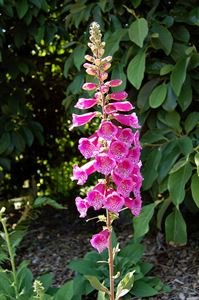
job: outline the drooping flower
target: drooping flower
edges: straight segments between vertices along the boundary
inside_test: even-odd
[[[101,209],[105,200],[105,198],[103,194],[98,190],[94,188],[94,189],[88,192],[87,194],[87,198],[88,204],[94,208],[96,210],[97,210]]]
[[[134,183],[132,179],[130,178],[125,178],[127,179],[123,179],[117,186],[117,192],[125,198],[130,196],[131,191],[132,192],[134,185]]]
[[[95,167],[97,171],[107,176],[108,175],[110,174],[112,170],[115,166],[115,160],[110,157],[105,153],[101,153],[103,154],[99,154],[96,158]]]
[[[134,199],[130,198],[126,198],[125,201],[125,206],[129,208],[134,216],[138,216],[139,215],[141,211],[142,203],[141,198],[136,198]]]
[[[89,175],[96,171],[95,166],[95,162],[94,160],[87,163],[81,167],[79,167],[76,165],[74,165],[73,170],[73,176],[70,178],[73,180],[77,180],[77,184],[82,185],[86,182]]]
[[[89,122],[95,117],[96,117],[97,113],[98,112],[88,112],[90,113],[82,114],[83,115],[72,114],[72,119],[73,117],[72,123],[73,123],[72,127],[76,127],[84,125]]]
[[[110,99],[118,101],[126,99],[128,96],[128,94],[124,91],[117,91],[119,92],[114,92],[109,95]]]
[[[129,146],[131,146],[134,140],[134,135],[131,129],[129,128],[125,128],[123,129],[118,132],[117,139],[121,141]]]
[[[133,170],[134,166],[132,162],[129,158],[126,158],[121,161],[117,163],[116,167],[114,169],[114,173],[120,177],[120,178],[124,179],[128,177],[129,177]]]
[[[76,197],[75,201],[77,209],[80,214],[80,218],[84,218],[86,216],[87,212],[87,211],[89,207],[88,203],[86,199],[82,199],[81,197]]]
[[[118,213],[122,208],[124,204],[124,198],[120,196],[117,192],[113,191],[115,192],[110,193],[106,198],[104,203],[104,207],[110,211],[114,213]]]
[[[135,128],[140,128],[140,126],[138,122],[138,119],[135,113],[133,113],[129,115],[125,115],[117,113],[114,113],[113,116],[117,121],[124,125],[129,126]]]
[[[99,129],[97,131],[98,136],[106,140],[108,140],[108,141],[113,139],[116,135],[118,131],[117,127],[111,122],[109,121],[103,121],[100,125]]]
[[[129,150],[127,145],[126,144],[122,142],[117,140],[118,141],[113,141],[110,145],[109,153],[111,158],[115,159],[117,161],[123,160],[127,155]]]
[[[81,154],[87,159],[95,156],[97,151],[97,147],[87,138],[81,138],[79,141],[79,143],[78,148]]]
[[[108,249],[108,242],[110,234],[109,230],[107,229],[104,230],[92,236],[92,239],[90,240],[91,244],[99,253],[103,252],[107,247]]]
[[[80,98],[74,107],[81,109],[87,109],[92,107],[97,104],[98,100],[99,99],[93,98]]]
[[[122,101],[124,102],[119,102],[111,103],[107,104],[104,108],[104,110],[106,114],[110,114],[118,111],[129,111],[133,109],[133,108],[132,104],[128,101]]]

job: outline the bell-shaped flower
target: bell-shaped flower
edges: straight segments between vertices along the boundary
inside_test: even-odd
[[[116,213],[118,213],[122,208],[124,204],[124,198],[120,196],[117,192],[113,191],[115,192],[113,192],[107,196],[104,203],[104,207],[111,212]]]
[[[134,140],[134,135],[131,129],[129,128],[125,128],[121,130],[117,136],[117,139],[128,145],[130,147],[132,144]]]
[[[134,216],[138,216],[140,214],[142,206],[142,202],[140,198],[139,197],[134,199],[130,198],[126,198],[125,201],[125,206],[129,208]]]
[[[75,202],[77,209],[80,214],[80,218],[84,218],[86,216],[88,208],[89,208],[89,205],[86,199],[82,199],[81,197],[76,197]]]
[[[134,147],[129,150],[128,157],[129,158],[135,162],[138,162],[140,158],[141,152],[141,151],[140,147],[136,146]]]
[[[115,166],[116,163],[115,160],[110,157],[105,153],[100,153],[96,158],[95,167],[98,172],[104,174],[106,176],[110,174],[112,170]]]
[[[87,159],[95,156],[98,150],[96,146],[92,143],[90,139],[86,138],[81,138],[79,141],[79,143],[78,148],[81,154]]]
[[[118,131],[117,127],[111,122],[109,121],[103,121],[100,125],[99,129],[97,131],[98,136],[106,140],[112,140],[116,135]]]
[[[116,164],[116,167],[114,169],[114,173],[121,178],[124,179],[128,177],[129,177],[133,170],[134,166],[132,162],[129,158],[126,158]]]
[[[83,109],[88,109],[92,107],[97,104],[98,100],[99,99],[93,98],[80,98],[74,107],[76,108]]]
[[[124,143],[120,141],[116,140],[118,141],[115,141],[111,142],[109,151],[110,157],[117,161],[120,161],[127,157],[128,152],[129,150],[128,146]]]
[[[113,116],[117,121],[126,126],[129,126],[135,128],[140,128],[140,126],[138,122],[138,119],[135,113],[129,114],[130,115],[125,115],[117,113],[114,113]]]
[[[96,171],[95,166],[95,162],[94,160],[87,163],[81,167],[78,167],[76,164],[73,168],[73,176],[70,178],[73,180],[77,180],[77,184],[82,185],[86,182],[89,175]]]
[[[117,91],[119,92],[114,92],[110,94],[109,93],[109,98],[113,100],[120,101],[125,99],[129,96],[128,95],[125,91]]]
[[[94,189],[98,191],[102,194],[104,195],[106,190],[106,186],[104,182],[100,182],[96,184],[94,188]]]
[[[123,179],[117,186],[117,192],[121,195],[126,198],[127,197],[129,197],[131,192],[132,192],[134,185],[134,183],[132,179],[130,178],[125,178],[127,179]]]
[[[97,113],[98,112],[88,112],[90,113],[82,114],[83,115],[72,114],[72,119],[73,117],[72,123],[73,123],[72,127],[76,127],[81,126],[89,122],[95,117],[96,117]]]
[[[110,233],[108,229],[106,229],[92,236],[92,239],[90,241],[93,248],[98,249],[96,250],[100,253],[103,252],[107,247],[108,249],[108,244]]]
[[[98,85],[98,84],[90,82],[86,82],[88,83],[84,83],[82,87],[82,89],[90,91],[90,90],[94,90],[97,89]]]
[[[111,87],[117,87],[121,85],[122,84],[122,80],[118,79],[113,79],[113,80],[106,82],[106,86],[107,85]]]
[[[101,209],[105,200],[105,196],[98,190],[94,188],[94,189],[88,192],[87,195],[87,199],[89,206],[91,206],[96,210],[97,210]]]
[[[119,111],[129,111],[133,109],[134,108],[132,104],[128,101],[122,101],[124,102],[119,102],[111,103],[107,104],[104,108],[104,112],[107,114],[113,113]]]

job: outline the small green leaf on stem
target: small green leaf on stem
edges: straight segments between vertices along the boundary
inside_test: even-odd
[[[91,286],[97,290],[104,292],[108,294],[109,294],[109,290],[101,283],[100,282],[95,276],[88,276],[88,275],[84,277],[90,282]]]
[[[132,289],[134,282],[134,272],[136,271],[131,271],[133,272],[128,272],[124,277],[119,283],[117,287],[116,296],[116,300],[117,300],[121,299],[119,298],[125,295]]]

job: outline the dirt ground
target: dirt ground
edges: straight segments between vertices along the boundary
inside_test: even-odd
[[[44,209],[39,217],[32,222],[28,232],[22,243],[18,252],[18,260],[27,259],[29,262],[34,275],[38,275],[43,273],[50,272],[54,272],[54,284],[58,286],[65,282],[73,276],[72,271],[67,268],[67,264],[73,259],[79,258],[83,257],[86,252],[92,250],[89,241],[91,236],[95,231],[95,226],[71,215],[67,210],[59,211],[48,209]],[[145,251],[144,260],[154,263],[153,275],[158,276],[161,280],[169,285],[172,290],[169,294],[161,294],[155,297],[147,298],[155,300],[199,300],[199,234],[192,234],[187,245],[179,248],[174,248],[165,244],[163,237],[160,233],[155,236],[146,237],[144,241],[145,247]],[[131,225],[126,223],[117,229],[121,243],[128,240],[132,237]]]

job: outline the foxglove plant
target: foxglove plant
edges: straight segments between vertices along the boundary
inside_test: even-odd
[[[81,167],[74,165],[72,180],[77,180],[78,185],[83,185],[86,183],[88,176],[95,172],[103,175],[99,181],[87,194],[86,198],[77,197],[75,201],[81,218],[87,217],[87,210],[92,207],[95,210],[105,209],[106,217],[99,216],[99,220],[106,222],[101,232],[94,235],[91,240],[91,245],[100,253],[106,249],[108,249],[109,278],[110,286],[109,290],[98,282],[98,287],[101,286],[102,291],[107,292],[110,300],[118,299],[128,292],[124,279],[120,281],[115,296],[114,285],[114,256],[118,249],[113,249],[112,242],[112,223],[118,217],[121,210],[128,207],[134,216],[138,216],[141,210],[141,203],[142,205],[140,190],[143,180],[140,170],[142,164],[140,160],[140,156],[141,148],[139,140],[139,130],[140,126],[135,112],[131,112],[134,108],[132,104],[127,100],[128,94],[124,91],[113,92],[110,88],[119,87],[123,82],[119,79],[108,80],[108,75],[107,71],[111,66],[112,56],[103,57],[104,53],[105,43],[101,40],[101,36],[100,26],[94,21],[90,27],[90,41],[88,45],[92,51],[92,55],[85,55],[87,61],[84,65],[87,73],[95,78],[95,82],[85,82],[82,87],[86,91],[93,92],[92,98],[80,98],[74,106],[79,109],[88,109],[93,108],[94,111],[79,115],[74,113],[71,128],[86,124],[96,117],[100,118],[100,124],[98,129],[89,138],[80,138],[78,148],[84,158],[90,160]],[[133,275],[133,271],[127,275],[128,282]],[[96,105],[102,109],[95,111],[94,108]]]

